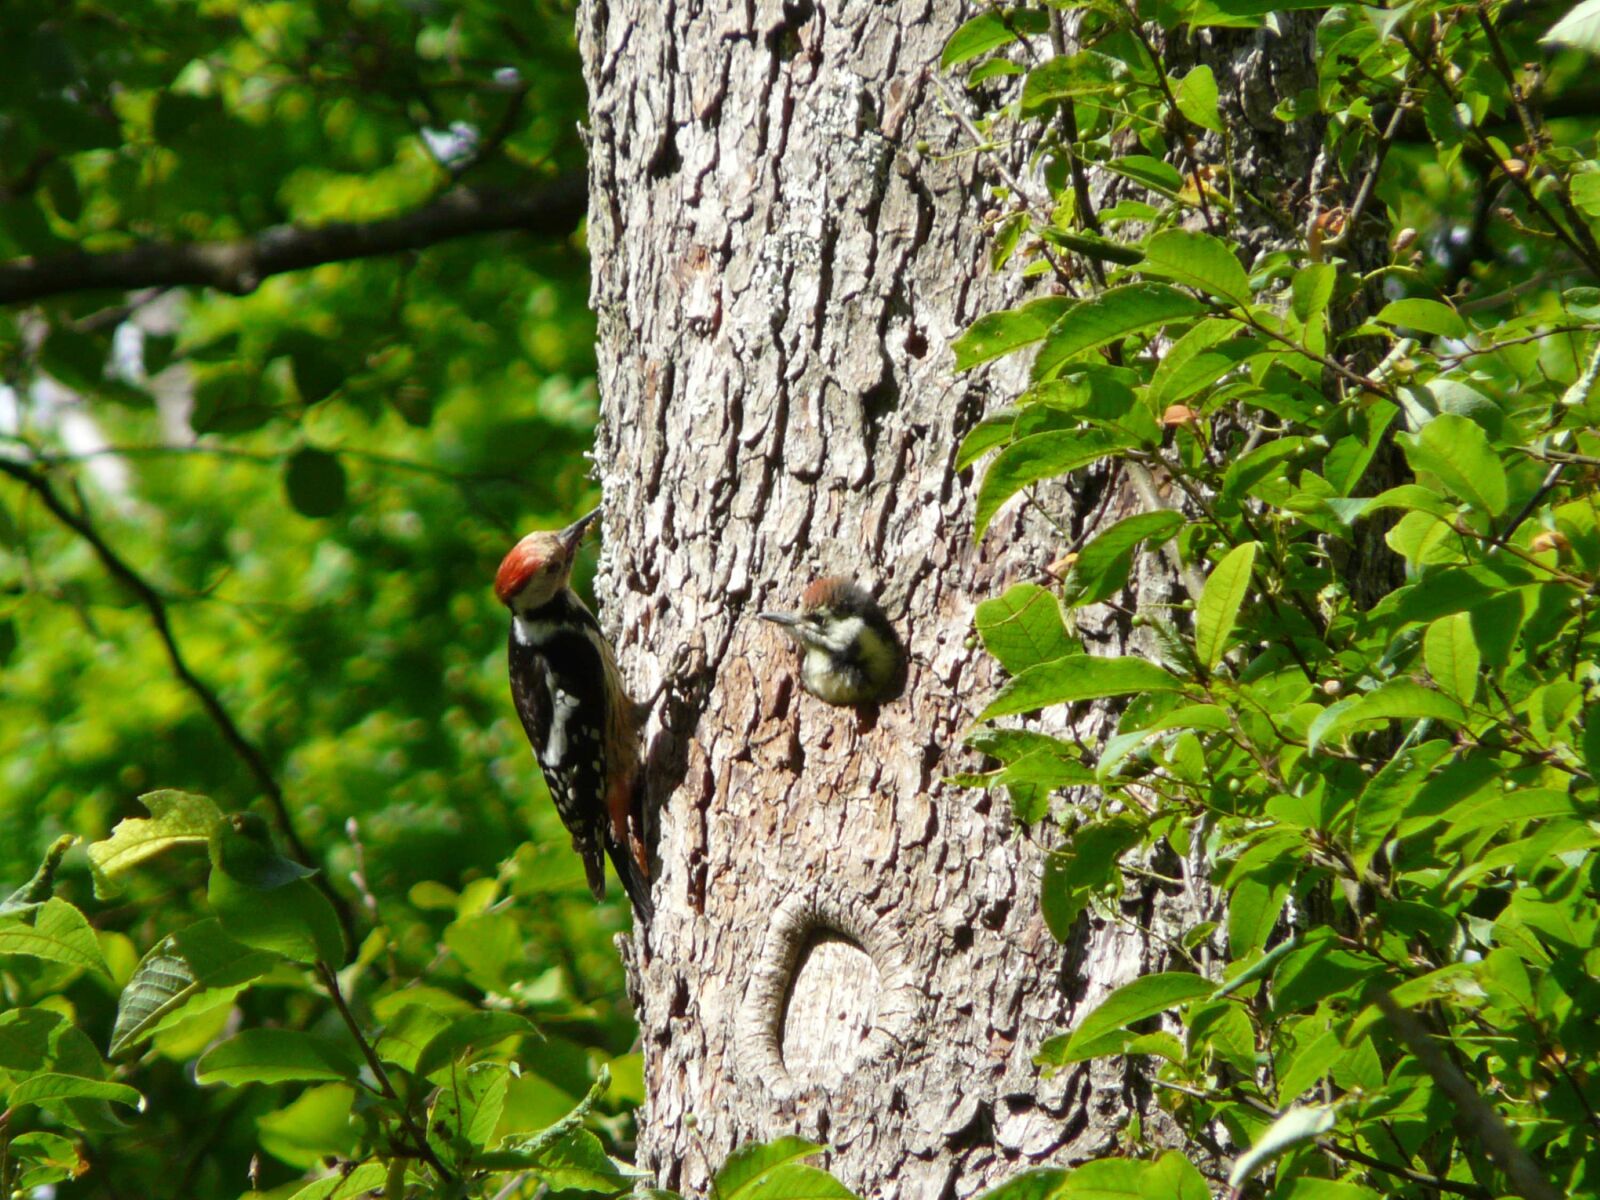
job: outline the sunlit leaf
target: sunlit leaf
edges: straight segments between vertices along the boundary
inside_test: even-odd
[[[1131,657],[1105,658],[1082,654],[1047,662],[1023,671],[1005,685],[979,716],[980,721],[1026,712],[1054,704],[1148,691],[1172,691],[1181,688],[1181,681],[1161,667],[1145,660]]]
[[[355,1080],[359,1074],[354,1062],[342,1052],[309,1034],[287,1029],[250,1029],[238,1034],[207,1052],[196,1065],[196,1080],[203,1085],[216,1083],[234,1086],[252,1082],[267,1083]]]
[[[139,799],[151,814],[151,818],[130,818],[119,822],[108,839],[94,843],[87,849],[94,875],[97,896],[113,895],[119,888],[117,877],[138,864],[175,846],[207,843],[223,815],[209,797],[168,789],[143,794]]]
[[[1217,563],[1207,581],[1196,608],[1195,624],[1196,655],[1206,670],[1214,670],[1221,660],[1234,629],[1240,608],[1249,589],[1257,547],[1256,543],[1248,542],[1234,548]]]
[[[1048,29],[1048,13],[1041,8],[989,9],[962,24],[947,41],[941,55],[940,68],[945,70],[1015,41],[1019,35],[1045,33]]]

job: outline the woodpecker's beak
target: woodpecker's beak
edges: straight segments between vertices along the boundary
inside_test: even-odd
[[[575,551],[589,528],[601,515],[601,508],[597,507],[574,522],[559,533],[558,538],[565,552],[570,555]]]
[[[801,640],[802,636],[799,627],[803,614],[773,611],[757,613],[758,618],[778,625],[787,635],[796,640]]]

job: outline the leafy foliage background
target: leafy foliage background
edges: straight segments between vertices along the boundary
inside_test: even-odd
[[[0,312],[0,455],[47,464],[49,483],[164,600],[181,653],[260,752],[284,793],[295,831],[365,928],[382,929],[382,984],[361,1005],[421,984],[470,1012],[493,995],[536,1014],[546,1037],[505,1101],[516,1120],[542,1126],[565,1114],[589,1089],[598,1062],[612,1060],[611,1113],[639,1096],[632,1023],[610,937],[628,919],[615,899],[595,909],[506,698],[503,614],[486,585],[502,552],[525,529],[562,523],[594,501],[584,464],[595,407],[586,257],[575,224],[479,237],[267,279],[245,298],[197,290],[69,293]],[[403,212],[457,186],[527,191],[582,171],[583,92],[568,4],[29,3],[0,11],[0,260],[244,236],[274,225],[369,220]],[[147,610],[27,487],[5,479],[0,498],[0,880],[23,883],[59,834],[102,839],[154,788],[178,788],[274,819],[258,781],[171,667]],[[255,1155],[263,1189],[294,1179],[324,1156],[354,1150],[336,1086],[198,1090],[185,1076],[196,1053],[227,1029],[328,1021],[305,983],[253,991],[157,1037],[137,1071],[147,1102],[135,1135],[98,1139],[73,1194],[233,1194],[245,1190]],[[0,959],[1,1006],[12,1014],[46,1002],[106,1047],[120,984],[161,937],[206,915],[207,856],[190,850],[128,874],[123,894],[96,901],[81,851],[68,857],[55,882],[91,919],[111,976],[29,957]],[[59,1127],[58,1116],[25,1107],[13,1114],[5,1134]],[[630,1136],[622,1117],[604,1125],[616,1146]]]

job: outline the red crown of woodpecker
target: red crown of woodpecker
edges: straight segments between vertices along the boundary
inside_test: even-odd
[[[825,608],[837,611],[851,610],[870,602],[870,596],[849,578],[836,576],[818,578],[806,587],[801,596],[802,610],[809,611]]]
[[[561,531],[536,531],[525,536],[505,555],[496,573],[494,587],[497,598],[506,605],[536,576],[553,568],[559,569],[570,562],[589,527],[601,513],[597,507]]]

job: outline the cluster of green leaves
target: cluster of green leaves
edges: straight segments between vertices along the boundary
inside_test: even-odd
[[[1544,119],[1600,48],[1542,51],[1534,42],[1548,28],[1497,4],[1290,5],[1319,10],[1317,87],[1280,104],[1278,118],[1322,135],[1348,181],[1349,207],[1293,220],[1234,177],[1215,75],[1201,64],[1178,76],[1128,6],[1090,3],[987,10],[951,38],[944,59],[975,87],[1001,76],[1026,76],[983,133],[1029,118],[1050,196],[1005,195],[994,220],[996,266],[1024,253],[1060,292],[978,319],[955,344],[959,368],[1030,352],[1030,386],[966,436],[959,462],[982,465],[975,535],[1041,481],[1097,470],[1103,487],[1154,506],[1080,537],[1058,588],[1023,583],[978,609],[979,635],[1009,675],[970,741],[997,764],[965,782],[1008,789],[1019,821],[1049,820],[1056,793],[1074,798],[1043,880],[1044,919],[1065,940],[1089,912],[1118,921],[1126,888],[1211,886],[1226,902],[1226,922],[1192,928],[1168,948],[1171,969],[1127,983],[1038,1051],[1047,1071],[1108,1055],[1148,1056],[1161,1102],[1203,1147],[1227,1130],[1230,1189],[1299,1200],[1393,1196],[1600,1195],[1600,951],[1600,766],[1597,473],[1600,469],[1600,182],[1595,119]],[[1137,1150],[1128,1158],[1014,1180],[1000,1195],[1208,1195],[1195,1165]],[[1138,556],[1161,553],[1190,597],[1175,607],[1124,613],[1148,648],[1140,657],[1090,657],[1073,631],[1075,609],[1121,606]],[[1151,8],[1165,43],[1281,19],[1253,0],[1179,0]],[[1031,729],[1030,713],[1091,699],[1115,704],[1116,729],[1094,746]],[[1363,272],[1350,252],[1382,231],[1372,204],[1407,224],[1390,263]],[[1073,8],[1077,52],[1049,57],[1043,35]],[[1095,209],[1083,169],[1115,174],[1115,201]]]
[[[70,1180],[87,1168],[65,1128],[83,1136],[126,1132],[109,1104],[144,1106],[140,1092],[120,1081],[61,1001],[73,974],[120,985],[108,1055],[195,1063],[195,1082],[249,1098],[248,1085],[307,1085],[292,1103],[255,1114],[261,1150],[302,1169],[328,1157],[345,1163],[336,1176],[283,1186],[280,1195],[306,1198],[357,1195],[382,1186],[397,1197],[414,1181],[433,1194],[479,1195],[487,1183],[512,1171],[551,1188],[613,1194],[629,1182],[583,1122],[611,1082],[608,1069],[568,1114],[551,1114],[560,1094],[523,1062],[543,1048],[533,1021],[518,1012],[474,1004],[439,983],[411,981],[379,964],[394,953],[386,930],[374,930],[351,961],[335,905],[308,868],[275,852],[261,818],[245,813],[226,817],[208,797],[164,790],[143,797],[151,816],[125,820],[88,851],[102,899],[119,891],[125,875],[156,858],[196,845],[209,856],[206,915],[171,931],[134,964],[125,939],[98,937],[79,908],[52,894],[54,873],[72,839],[61,839],[32,881],[0,906],[0,953],[11,956],[20,1002],[0,1016],[0,1078],[8,1120],[7,1154],[0,1158],[0,1185],[11,1190]],[[477,888],[439,935],[475,976],[504,971],[518,951],[516,931],[492,927],[494,888]],[[268,989],[288,999],[275,1023],[235,1030],[254,993]],[[359,987],[371,1024],[358,1019],[345,996]],[[537,1006],[532,989],[503,985],[509,997]]]

